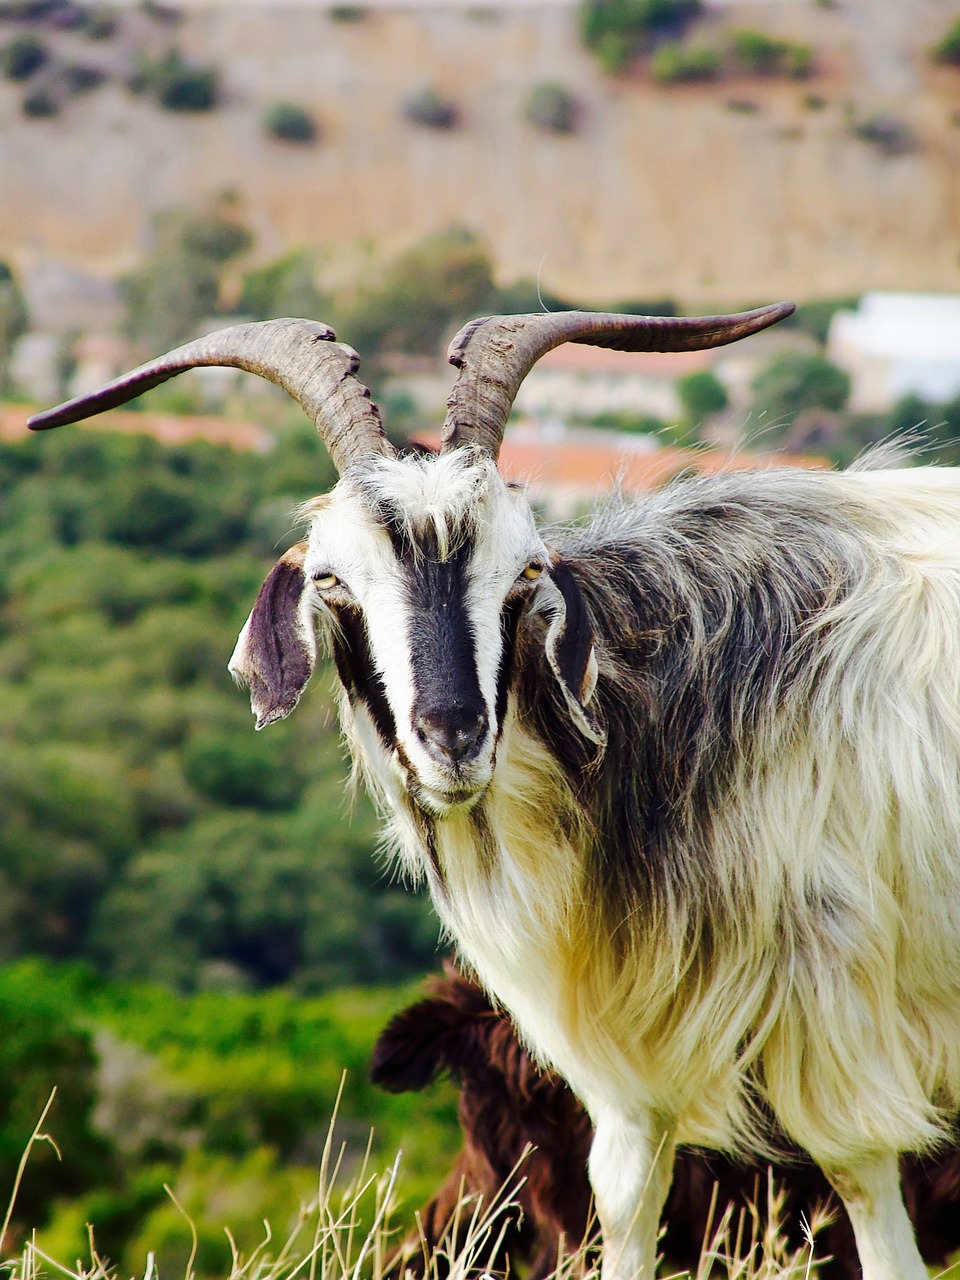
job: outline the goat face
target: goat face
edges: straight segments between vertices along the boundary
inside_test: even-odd
[[[592,642],[583,601],[561,562],[552,560],[523,493],[503,482],[492,459],[463,448],[449,454],[374,459],[348,472],[331,493],[306,505],[309,539],[282,559],[264,585],[230,662],[231,672],[250,686],[259,727],[291,711],[315,663],[313,627],[318,616],[326,631],[346,697],[348,728],[378,777],[391,772],[418,806],[440,818],[457,807],[474,805],[492,779],[507,710],[519,627],[528,639],[539,633],[547,668],[584,734],[597,737],[587,711],[595,680]]]

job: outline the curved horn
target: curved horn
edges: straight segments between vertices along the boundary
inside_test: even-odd
[[[724,345],[758,331],[788,316],[795,309],[793,303],[781,303],[738,314],[694,318],[652,317],[576,311],[481,318],[463,327],[451,343],[447,358],[460,370],[450,398],[442,436],[443,451],[472,443],[497,459],[507,419],[519,386],[536,361],[548,351],[567,341],[629,351],[685,351]]]
[[[354,376],[360,361],[353,349],[335,342],[335,333],[328,325],[303,319],[286,318],[229,327],[184,345],[112,381],[98,391],[77,398],[28,419],[32,430],[43,430],[73,422],[124,403],[180,373],[197,366],[230,366],[254,373],[283,387],[299,404],[315,424],[339,473],[371,454],[392,455],[394,451],[384,433],[378,409],[371,401],[368,389]]]

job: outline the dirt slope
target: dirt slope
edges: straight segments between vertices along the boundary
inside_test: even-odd
[[[933,67],[924,52],[960,11],[956,0],[839,0],[829,9],[808,0],[713,6],[701,38],[714,40],[729,27],[752,26],[814,44],[821,72],[808,83],[737,78],[709,87],[654,88],[640,76],[606,79],[576,41],[575,8],[565,3],[488,8],[425,4],[406,9],[373,7],[363,22],[336,22],[315,5],[212,3],[192,6],[173,37],[183,49],[223,69],[226,106],[203,116],[171,115],[113,85],[77,98],[54,120],[24,120],[15,88],[0,84],[0,254],[23,267],[50,256],[112,275],[137,258],[151,211],[234,190],[267,258],[293,245],[312,244],[336,254],[391,251],[440,226],[466,223],[486,236],[504,279],[541,274],[549,289],[594,300],[670,294],[695,303],[856,292],[868,288],[960,289],[960,73]],[[555,80],[578,95],[584,124],[572,137],[550,136],[523,121],[523,104],[532,85]],[[265,106],[284,97],[312,108],[322,123],[322,140],[310,148],[282,145],[264,135],[260,123]],[[403,100],[425,83],[457,99],[462,127],[447,133],[412,126],[399,111]],[[852,125],[878,112],[890,113],[914,130],[917,149],[892,158],[855,135]],[[811,93],[825,100],[821,110],[808,105]]]

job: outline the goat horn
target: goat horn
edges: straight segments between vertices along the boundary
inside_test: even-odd
[[[450,344],[448,360],[460,370],[448,404],[442,436],[443,451],[472,443],[497,459],[506,423],[521,382],[541,355],[566,341],[629,351],[653,351],[674,352],[708,348],[730,343],[771,325],[791,314],[795,305],[786,302],[732,315],[687,318],[655,317],[577,311],[480,318],[463,327]]]
[[[335,333],[328,325],[303,319],[287,318],[233,326],[184,345],[112,381],[99,390],[29,418],[30,429],[42,430],[74,422],[124,403],[180,373],[197,366],[227,366],[249,371],[281,386],[296,400],[315,424],[339,474],[369,455],[391,456],[394,451],[383,430],[379,412],[370,399],[369,390],[354,376],[360,359],[352,349],[335,341]]]

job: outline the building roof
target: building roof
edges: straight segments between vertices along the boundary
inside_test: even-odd
[[[86,429],[114,431],[125,434],[146,434],[170,446],[200,439],[219,445],[225,445],[240,451],[267,452],[275,442],[272,433],[257,424],[247,421],[226,419],[210,415],[187,415],[113,410],[108,414],[100,414],[75,425]],[[25,422],[33,410],[26,406],[0,406],[0,439],[13,440],[27,438],[29,432]]]
[[[607,375],[626,376],[637,374],[673,379],[711,366],[717,356],[710,349],[671,353],[623,351],[577,343],[566,343],[546,353],[527,377],[533,377],[538,371],[553,370],[589,375]]]

